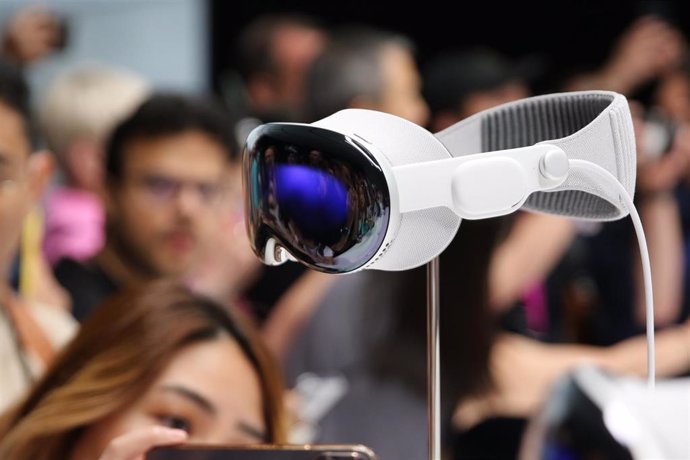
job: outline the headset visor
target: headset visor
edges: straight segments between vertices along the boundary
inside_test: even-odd
[[[268,124],[257,128],[250,134],[245,148],[243,161],[248,232],[254,252],[263,260],[267,241],[272,238],[292,255],[311,268],[332,273],[349,272],[362,266],[372,259],[382,245],[389,224],[390,200],[388,187],[381,168],[364,146],[356,140],[336,132],[308,125]]]

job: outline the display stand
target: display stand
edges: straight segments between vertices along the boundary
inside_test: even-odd
[[[441,428],[440,405],[441,392],[440,381],[440,336],[439,332],[440,294],[440,272],[439,255],[427,264],[427,388],[428,410],[428,460],[441,460]]]

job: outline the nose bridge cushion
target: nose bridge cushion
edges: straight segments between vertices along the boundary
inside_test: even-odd
[[[636,159],[633,130],[627,103],[624,98],[613,93],[599,91],[566,93],[532,98],[503,106],[481,116],[481,151],[489,151],[527,146],[548,140],[564,149],[569,158],[586,160],[596,164],[612,173],[624,186],[632,196],[634,192]],[[603,220],[614,220],[624,217],[628,213],[616,191],[598,179],[572,170],[567,180],[553,191],[533,193],[523,207],[532,210],[586,219]]]

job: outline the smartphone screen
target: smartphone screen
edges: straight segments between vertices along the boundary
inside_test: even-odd
[[[146,460],[347,460],[377,460],[375,453],[363,446],[257,446],[232,448],[228,447],[188,446],[162,447],[154,449],[147,454]]]

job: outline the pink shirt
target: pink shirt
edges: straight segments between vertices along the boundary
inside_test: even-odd
[[[525,310],[527,325],[530,330],[539,333],[547,333],[549,326],[549,316],[546,291],[546,285],[542,282],[538,282],[531,286],[523,293],[522,298],[525,306]]]
[[[93,256],[104,246],[104,210],[101,201],[94,195],[88,192],[72,188],[62,187],[53,190],[48,197],[45,208],[46,213],[45,230],[43,245],[43,253],[52,266],[62,258],[67,257],[77,260],[82,261]]]

